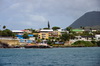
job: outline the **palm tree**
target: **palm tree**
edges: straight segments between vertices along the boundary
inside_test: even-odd
[[[3,29],[6,29],[6,26],[4,24]]]
[[[92,32],[92,28],[90,28],[91,33]]]

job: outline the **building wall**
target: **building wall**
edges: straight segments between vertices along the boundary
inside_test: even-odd
[[[38,36],[40,39],[49,39],[49,33],[39,33]]]
[[[100,35],[95,35],[96,40],[100,40]]]
[[[57,31],[53,31],[51,32],[42,32],[38,33],[38,37],[41,39],[45,38],[43,39],[49,39],[49,37],[54,37],[59,38],[61,36],[61,32]]]
[[[49,34],[50,37],[54,37],[59,38],[61,36],[61,32],[58,31],[54,31],[50,33]]]

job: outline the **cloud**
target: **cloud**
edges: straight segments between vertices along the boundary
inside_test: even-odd
[[[10,8],[12,9],[20,7],[20,3],[16,3],[12,5],[8,8]]]
[[[46,22],[47,20],[45,17],[37,15],[28,15],[28,18],[33,21],[36,22]]]
[[[32,13],[32,12],[35,13],[40,14],[44,14],[48,16],[48,15],[51,16],[63,16],[68,14],[69,16],[69,14],[74,15],[75,15],[79,14],[80,16],[81,12],[85,12],[94,10],[99,9],[100,11],[100,7],[97,5],[99,0],[69,0],[71,1],[67,0],[58,0],[60,1],[56,0],[42,0],[44,1],[38,0],[22,0],[22,2],[18,2],[12,5],[11,7],[15,7],[13,8],[18,7],[14,10],[19,10],[19,12]]]
[[[27,14],[23,15],[22,15],[18,14],[20,15],[16,15],[12,17],[10,17],[7,21],[7,23],[10,25],[14,25],[18,26],[17,29],[21,29],[30,28],[36,28],[36,27],[40,28],[44,26],[46,26],[48,20],[43,16],[37,15],[33,15],[29,14],[25,15]]]
[[[100,11],[100,0],[42,0],[44,1],[40,0],[8,0],[10,1],[4,0],[0,0],[0,2],[2,2],[0,6],[0,10],[3,12],[0,12],[0,23],[4,24],[4,23],[9,25],[11,25],[7,23],[10,23],[16,26],[16,25],[20,25],[22,26],[17,28],[21,28],[32,27],[37,28],[45,26],[48,20],[49,20],[52,25],[52,26],[56,26],[56,25],[61,27],[65,27],[69,25],[74,21],[85,13],[89,11],[93,11],[97,10]],[[18,27],[13,27],[16,28]]]

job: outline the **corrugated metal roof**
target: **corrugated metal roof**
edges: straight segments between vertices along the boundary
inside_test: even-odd
[[[48,29],[50,30],[46,29],[42,30],[44,29],[40,30],[41,31],[45,31],[49,32],[50,31],[54,31],[52,29]]]
[[[19,30],[12,30],[12,32],[23,32],[25,31]]]
[[[78,29],[72,29],[72,31],[78,31],[79,32],[84,30]]]

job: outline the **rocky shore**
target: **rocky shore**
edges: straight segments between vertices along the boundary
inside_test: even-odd
[[[0,43],[0,48],[10,48],[10,46],[8,44],[1,42]]]
[[[51,46],[40,45],[36,45],[26,46],[28,45],[21,47],[23,46],[9,46],[9,44],[1,42],[0,43],[0,48],[51,48]]]

